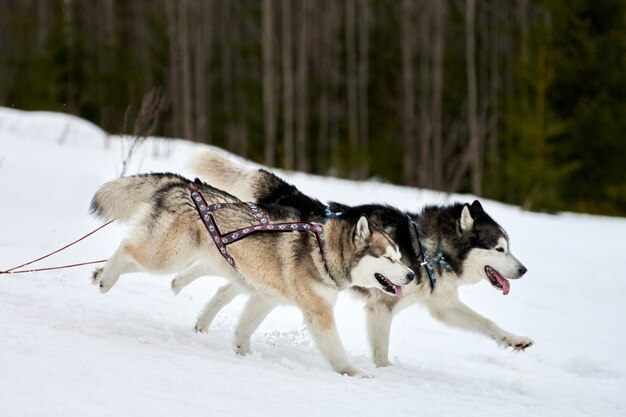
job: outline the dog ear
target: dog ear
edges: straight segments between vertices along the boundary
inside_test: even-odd
[[[475,218],[479,216],[477,215],[484,213],[484,210],[481,204],[478,200],[475,200],[470,207],[470,210],[474,217]]]
[[[474,219],[470,212],[470,206],[466,203],[463,208],[461,214],[460,218],[458,222],[459,226],[461,232],[466,232],[472,229],[474,223]]]
[[[356,244],[358,245],[363,243],[369,239],[371,235],[371,233],[368,221],[365,216],[361,216],[356,226],[355,237],[354,239]]]

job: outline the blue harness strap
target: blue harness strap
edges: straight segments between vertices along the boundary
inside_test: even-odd
[[[338,217],[342,215],[344,213],[340,212],[336,212],[331,210],[330,205],[331,204],[327,204],[324,211],[325,215],[322,221],[322,222],[326,222],[328,219]]]
[[[253,234],[260,232],[281,232],[304,231],[310,231],[314,233],[323,256],[324,254],[324,238],[323,229],[321,225],[317,223],[295,222],[271,223],[259,208],[253,203],[245,203],[249,208],[252,214],[259,223],[258,225],[249,226],[223,234],[219,230],[211,213],[232,204],[242,204],[240,203],[225,203],[207,204],[204,198],[197,188],[190,186],[191,197],[195,204],[200,216],[219,251],[229,264],[237,271],[237,267],[235,261],[228,251],[226,246]]]
[[[445,258],[443,254],[443,249],[440,243],[438,244],[434,257],[429,256],[422,243],[421,230],[418,223],[414,221],[410,215],[406,214],[407,219],[414,228],[416,234],[420,252],[419,257],[421,257],[422,261],[419,265],[424,266],[428,276],[431,288],[431,293],[435,290],[437,279],[436,281],[435,268],[438,264],[447,269],[452,269],[450,264]]]

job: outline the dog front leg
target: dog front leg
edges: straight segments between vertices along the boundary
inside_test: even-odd
[[[239,321],[235,333],[235,342],[237,354],[246,355],[250,353],[250,339],[252,335],[272,310],[277,306],[276,302],[269,299],[258,294],[252,294],[246,304]]]
[[[304,311],[304,316],[306,324],[318,347],[322,353],[330,363],[335,372],[346,375],[352,376],[371,377],[357,368],[352,366],[349,362],[345,351],[337,330],[331,306],[321,306],[311,311]]]
[[[392,365],[388,358],[388,354],[390,331],[393,314],[387,306],[379,303],[368,303],[366,306],[366,311],[368,335],[374,364],[378,367],[384,367]]]
[[[484,334],[496,341],[501,347],[511,347],[515,350],[522,350],[533,345],[533,340],[529,338],[515,335],[501,328],[494,322],[479,314],[457,299],[440,304],[436,302],[428,303],[428,308],[433,316],[445,324],[455,327]]]

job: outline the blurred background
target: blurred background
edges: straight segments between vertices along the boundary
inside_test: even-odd
[[[213,144],[256,161],[280,168],[357,179],[373,179],[451,192],[466,192],[523,206],[530,210],[572,211],[626,216],[626,0],[208,0],[0,0],[0,105],[19,109],[60,111],[86,118],[113,134],[160,135]]]

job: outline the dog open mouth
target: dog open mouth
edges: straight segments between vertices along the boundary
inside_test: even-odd
[[[489,266],[485,266],[485,270],[486,274],[489,279],[491,284],[496,288],[502,290],[503,295],[507,295],[510,290],[510,285],[509,281],[505,278],[497,271],[493,268]]]
[[[378,281],[385,291],[398,297],[398,298],[402,298],[402,286],[396,286],[380,273],[375,273],[374,275],[377,281]]]

